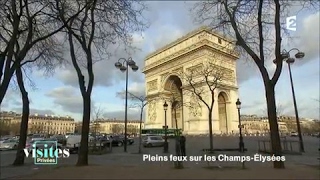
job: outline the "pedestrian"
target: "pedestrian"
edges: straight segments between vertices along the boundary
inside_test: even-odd
[[[180,143],[182,156],[186,156],[186,137],[182,135],[180,138]]]

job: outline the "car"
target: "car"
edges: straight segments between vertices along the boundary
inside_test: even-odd
[[[315,134],[311,134],[311,136],[316,137],[320,138],[318,137],[320,137],[320,133],[313,133]]]
[[[81,135],[69,135],[66,141],[66,149],[67,147],[70,151],[70,153],[78,153],[78,150],[80,146],[81,139]],[[88,137],[89,142],[91,142],[95,139],[91,136]]]
[[[298,133],[296,132],[291,132],[290,135],[292,137],[297,137],[298,135]]]
[[[119,146],[119,147],[124,145],[124,138],[125,140],[124,136],[119,136],[115,135],[117,136],[110,136],[110,137],[112,141],[112,146]],[[127,144],[132,145],[134,143],[134,139],[132,138],[127,138]]]
[[[34,134],[30,137],[31,139],[31,141],[36,141],[41,140],[39,141],[44,140],[44,136],[40,134]]]
[[[10,139],[3,141],[0,145],[0,150],[12,150],[17,149],[19,141],[15,139]]]
[[[159,147],[164,146],[165,141],[162,136],[145,136],[143,139],[143,146],[146,147]]]
[[[26,148],[28,148],[32,149],[34,144],[36,143],[36,149],[44,149],[44,145],[46,144],[50,147],[54,147],[55,149],[55,144],[57,149],[62,149],[63,145],[59,143],[58,144],[57,140],[56,143],[54,143],[52,141],[55,141],[54,139],[45,139],[43,140],[31,141],[26,144]],[[52,143],[49,143],[48,145],[48,141],[50,141],[52,142]]]
[[[5,141],[10,139],[10,137],[1,137],[0,140],[0,144]]]

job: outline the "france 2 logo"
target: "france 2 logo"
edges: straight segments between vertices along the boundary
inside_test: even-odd
[[[290,16],[292,17],[287,17],[286,20],[286,28],[287,30],[296,31],[297,30],[296,25],[296,21],[297,17],[295,16]]]

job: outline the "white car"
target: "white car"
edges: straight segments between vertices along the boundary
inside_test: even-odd
[[[12,150],[17,148],[18,146],[19,141],[15,139],[11,139],[3,141],[0,145],[0,150]]]
[[[290,136],[295,137],[299,136],[298,135],[298,133],[296,132],[291,132]]]
[[[143,146],[146,147],[157,147],[164,146],[165,140],[161,137],[163,136],[146,136],[144,137],[143,138]]]
[[[70,153],[77,153],[80,146],[81,139],[81,135],[69,135],[66,142],[66,149],[67,147],[70,151]],[[94,139],[94,137],[90,136],[89,137],[89,142],[92,142]]]

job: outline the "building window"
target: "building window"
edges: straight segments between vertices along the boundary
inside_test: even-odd
[[[222,44],[222,42],[220,38],[218,38],[218,43],[221,44]]]

